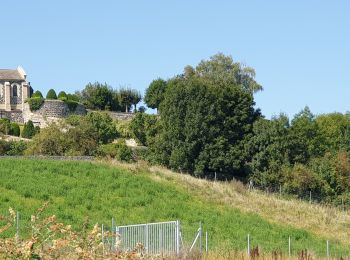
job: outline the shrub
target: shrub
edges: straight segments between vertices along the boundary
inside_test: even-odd
[[[86,118],[94,127],[97,130],[98,134],[98,142],[101,144],[105,144],[110,142],[115,139],[118,135],[118,133],[116,129],[116,127],[112,119],[107,113],[103,112],[89,112],[86,117]]]
[[[33,122],[30,119],[24,126],[22,133],[22,137],[25,138],[31,139],[37,132],[35,131],[37,131],[34,126]]]
[[[23,141],[17,141],[19,142],[12,141],[14,142],[10,142],[10,148],[7,152],[6,154],[12,156],[19,155],[23,155],[25,150],[27,149],[27,143]]]
[[[9,134],[14,136],[18,136],[19,138],[20,134],[20,128],[18,124],[14,122],[10,124],[10,129]]]
[[[1,118],[3,119],[0,119],[0,133],[5,134],[9,134],[11,126],[10,120],[5,118]]]
[[[0,155],[8,155],[12,156],[17,155],[23,155],[24,152],[27,146],[28,145],[24,142],[22,141],[16,142],[18,141],[10,141],[0,140]]]
[[[121,161],[125,161],[129,162],[133,160],[132,151],[126,144],[124,139],[120,139],[115,143],[100,145],[99,149],[98,150],[98,155],[100,156],[114,158]]]
[[[79,102],[80,100],[79,96],[75,94],[67,94],[67,100],[71,100],[74,101]]]
[[[31,111],[35,111],[40,109],[44,102],[44,99],[39,97],[33,97],[29,99],[28,100],[29,106]]]
[[[78,105],[78,102],[71,100],[65,100],[65,102],[68,106],[70,112],[74,112],[76,109]]]
[[[43,96],[41,92],[37,90],[38,91],[35,91],[31,97],[34,98],[43,98]]]
[[[46,97],[46,99],[56,100],[57,98],[57,97],[56,93],[54,89],[50,89],[47,94]]]
[[[67,95],[64,91],[60,91],[58,95],[58,99],[61,100],[65,101],[66,100],[68,99]]]

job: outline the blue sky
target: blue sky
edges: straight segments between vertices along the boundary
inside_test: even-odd
[[[20,64],[24,67],[34,89],[38,89],[45,93],[51,88],[72,92],[83,89],[87,82],[99,81],[106,82],[115,87],[128,86],[144,91],[152,80],[158,77],[168,78],[180,73],[186,65],[195,65],[202,59],[206,59],[219,52],[230,55],[236,60],[255,68],[257,75],[256,80],[265,87],[263,92],[256,94],[256,104],[267,117],[284,112],[290,116],[298,112],[307,104],[315,114],[338,111],[343,112],[349,110],[350,82],[349,76],[350,62],[350,1],[297,0],[291,1],[205,1],[187,1],[183,0],[169,1],[103,1],[49,1],[1,0],[1,17],[0,68],[13,68]]]

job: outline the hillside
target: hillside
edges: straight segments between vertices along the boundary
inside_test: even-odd
[[[321,256],[326,254],[326,240],[330,239],[331,255],[350,255],[347,239],[350,233],[350,215],[346,212],[341,212],[333,208],[327,208],[296,201],[288,201],[256,192],[248,192],[240,183],[215,183],[198,179],[185,175],[175,174],[164,169],[137,164],[118,164],[106,165],[108,163],[37,160],[27,160],[1,159],[0,164],[0,213],[6,213],[9,206],[21,212],[21,233],[25,235],[25,227],[29,222],[31,214],[47,200],[50,205],[44,214],[49,215],[55,214],[59,220],[73,225],[74,229],[80,229],[88,217],[90,227],[95,223],[110,223],[111,218],[115,217],[117,224],[130,224],[179,219],[182,224],[184,239],[188,243],[193,239],[198,223],[202,221],[204,229],[208,231],[210,249],[231,249],[244,250],[246,246],[246,237],[249,232],[252,239],[252,245],[259,245],[265,252],[275,250],[287,251],[288,237],[292,238],[292,248],[295,253],[306,248]]]

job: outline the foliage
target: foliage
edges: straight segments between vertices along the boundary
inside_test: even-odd
[[[185,78],[198,77],[215,85],[219,87],[229,85],[236,85],[240,86],[243,90],[251,92],[249,93],[254,93],[262,90],[262,86],[260,85],[254,80],[255,76],[255,69],[248,67],[246,67],[238,62],[234,62],[231,56],[226,56],[221,53],[219,53],[209,58],[209,60],[203,60],[199,63],[195,69],[190,66],[187,66],[183,75]]]
[[[87,108],[91,109],[104,110],[114,110],[112,109],[116,107],[116,99],[114,98],[113,91],[112,87],[106,84],[98,83],[100,82],[97,82],[93,83],[88,83],[84,89],[83,91],[76,93],[80,96],[80,100]]]
[[[76,94],[69,94],[71,93],[67,94],[67,100],[75,101],[76,102],[80,102],[79,96]]]
[[[157,79],[152,81],[148,88],[147,87],[144,99],[147,106],[154,109],[155,108],[159,108],[161,102],[164,98],[164,94],[166,90],[167,86],[167,82],[164,80],[160,78]]]
[[[9,119],[5,118],[1,118],[0,121],[0,133],[7,135],[11,130],[11,124]]]
[[[86,117],[86,120],[96,129],[97,133],[97,139],[98,143],[105,144],[110,142],[114,140],[118,135],[118,133],[116,129],[116,126],[112,119],[107,113],[103,112],[89,112]]]
[[[31,97],[33,98],[29,98],[27,101],[29,105],[31,111],[35,111],[39,110],[44,103],[45,100],[43,98],[37,97]]]
[[[19,137],[20,135],[20,128],[18,124],[14,122],[11,122],[10,127],[10,129],[9,134],[15,136]]]
[[[46,97],[46,99],[55,100],[57,99],[57,97],[56,93],[54,89],[50,89],[47,94]]]
[[[67,105],[68,107],[70,112],[74,112],[76,109],[78,105],[78,102],[71,100],[68,99],[64,101]]]
[[[46,217],[44,215],[49,203],[45,202],[30,218],[31,220],[30,224],[26,231],[31,233],[31,237],[20,240],[14,232],[12,237],[0,239],[0,257],[7,259],[8,257],[18,259],[73,259],[88,258],[90,259],[121,258],[125,259],[137,256],[141,256],[142,253],[136,254],[134,252],[118,253],[113,252],[100,243],[101,237],[101,228],[96,224],[91,231],[84,230],[80,232],[73,231],[70,225],[66,225],[57,221],[57,217],[54,215]],[[0,226],[0,234],[16,226],[16,212],[10,207],[8,216],[0,215],[0,219],[4,220],[5,224]],[[102,235],[111,240],[112,235],[109,231]],[[134,249],[137,250],[143,249],[141,248]]]
[[[64,101],[68,99],[68,97],[65,91],[60,91],[58,95],[58,99],[61,100],[63,100]]]
[[[161,113],[160,118],[161,130],[154,148],[150,147],[154,151],[159,151],[155,156],[158,162],[174,169],[189,172],[199,176],[212,176],[216,173],[223,178],[230,178],[244,174],[244,162],[248,159],[244,148],[246,140],[251,133],[254,120],[259,116],[259,112],[254,110],[254,101],[251,93],[241,90],[237,85],[227,85],[220,88],[198,78],[183,79],[179,78],[169,82],[164,100],[161,104]]]
[[[38,98],[43,99],[43,97],[42,93],[38,90],[37,90],[32,94],[31,98]]]
[[[31,139],[31,138],[37,134],[37,130],[34,126],[33,122],[30,119],[28,122],[24,124],[24,127],[22,133],[22,137],[25,138]]]
[[[129,112],[130,108],[132,104],[136,104],[134,102],[138,103],[141,99],[141,97],[139,93],[129,88],[121,88],[119,91],[119,92],[121,103],[125,108],[124,112]]]
[[[76,155],[74,156],[83,155],[94,155],[97,149],[98,145],[97,138],[97,132],[95,128],[91,124],[86,121],[80,120],[75,126],[71,127],[68,125],[63,125],[51,124],[49,127],[42,129],[40,133],[36,135],[30,143],[27,150],[26,149],[26,154],[31,155],[48,155],[52,156],[61,155]]]
[[[157,131],[159,127],[158,124],[158,120],[157,116],[143,113],[137,113],[130,123],[130,129],[134,138],[142,145],[147,146],[152,145],[154,142],[155,137],[158,131]]]
[[[133,160],[132,155],[132,151],[126,144],[124,139],[120,139],[115,143],[105,144],[100,146],[98,151],[98,155],[101,156],[105,157],[114,158],[120,161],[124,161],[129,162]]]
[[[18,155],[23,155],[25,150],[27,147],[26,143],[22,141],[10,141],[0,140],[0,155],[7,155],[11,156]]]

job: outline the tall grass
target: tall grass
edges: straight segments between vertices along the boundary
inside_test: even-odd
[[[84,222],[89,223],[88,227],[92,228],[94,223],[110,223],[111,218],[115,217],[117,224],[128,224],[152,222],[179,219],[182,225],[184,239],[189,243],[193,239],[200,221],[209,235],[209,248],[215,251],[246,250],[246,235],[250,234],[252,246],[259,246],[265,252],[280,251],[286,253],[288,246],[288,236],[292,238],[293,253],[308,249],[316,255],[326,255],[326,237],[321,238],[300,228],[296,228],[290,225],[274,223],[263,218],[255,212],[245,212],[218,198],[214,199],[210,196],[213,191],[208,188],[192,184],[188,185],[178,184],[180,180],[173,179],[172,175],[154,174],[142,168],[132,167],[128,169],[98,163],[38,160],[26,160],[2,159],[0,163],[0,213],[12,207],[19,211],[21,215],[21,225],[24,237],[25,224],[30,223],[31,212],[45,201],[49,201],[50,207],[44,212],[47,216],[56,215],[58,220],[72,225],[74,229],[79,230]],[[332,255],[349,255],[349,250],[346,245],[339,243],[333,239],[330,243]],[[1,235],[8,236],[15,231],[10,229]],[[197,189],[206,189],[197,193]]]

